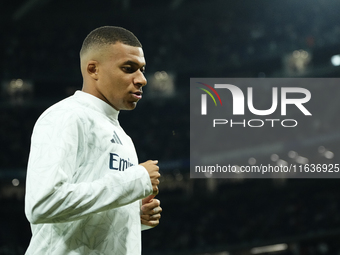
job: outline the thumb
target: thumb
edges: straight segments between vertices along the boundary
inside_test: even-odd
[[[156,195],[151,194],[153,195],[150,195],[142,200],[142,205],[143,205],[151,201],[155,196]]]

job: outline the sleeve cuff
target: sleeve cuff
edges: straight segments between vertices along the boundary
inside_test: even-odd
[[[142,231],[147,230],[153,228],[150,226],[146,226],[148,225],[141,224],[141,229]]]

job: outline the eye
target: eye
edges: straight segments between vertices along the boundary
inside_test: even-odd
[[[134,71],[132,67],[130,66],[123,66],[122,68],[124,72],[131,73]]]

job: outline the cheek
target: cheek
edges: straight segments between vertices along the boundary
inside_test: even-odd
[[[111,94],[111,98],[112,97],[118,98],[116,97],[122,98],[127,97],[129,92],[131,89],[134,90],[130,87],[134,85],[132,85],[132,81],[128,78],[130,77],[124,77],[120,75],[117,75],[113,73],[109,73],[111,74],[104,77],[105,89],[105,90]]]
[[[131,82],[129,80],[125,79],[118,79],[116,84],[119,89],[121,93],[126,93],[132,89],[134,88],[131,88]]]

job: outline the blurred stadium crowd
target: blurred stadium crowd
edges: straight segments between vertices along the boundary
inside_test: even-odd
[[[340,2],[332,0],[272,1],[173,0],[165,1],[103,1],[94,5],[91,1],[30,1],[15,0],[5,4],[0,13],[2,39],[0,43],[1,52],[0,73],[1,80],[0,123],[0,255],[23,254],[28,244],[31,233],[23,211],[24,201],[25,175],[32,129],[37,117],[50,105],[68,96],[81,87],[78,53],[83,39],[90,30],[103,25],[119,25],[133,31],[142,42],[147,63],[147,77],[150,83],[145,88],[145,96],[134,111],[120,113],[120,123],[135,142],[140,161],[159,158],[162,176],[159,198],[163,208],[161,223],[158,227],[143,234],[143,254],[250,254],[251,248],[273,244],[286,243],[289,248],[277,254],[311,255],[327,255],[340,254],[339,236],[340,232],[340,192],[338,179],[325,180],[321,179],[286,180],[238,179],[189,179],[190,136],[189,121],[189,77],[340,77],[340,68],[331,64],[330,57],[340,53]],[[299,123],[304,127],[279,138],[264,128],[258,136],[237,134],[231,135],[228,150],[244,149],[249,143],[258,148],[275,140],[284,143],[286,150],[279,153],[274,151],[257,156],[244,154],[230,163],[247,165],[251,157],[260,162],[276,164],[272,157],[276,152],[279,157],[287,161],[295,159],[290,155],[295,151],[314,163],[339,163],[339,124],[338,115],[340,101],[328,102],[329,97],[340,94],[340,89],[335,86],[331,88],[315,88],[315,98],[310,106],[312,111],[323,118],[315,119],[312,127],[307,123]],[[173,76],[174,92],[168,96],[153,90],[152,80],[156,71],[165,71]],[[11,90],[13,84],[26,84],[25,90]],[[268,104],[269,98],[260,103]],[[157,96],[147,96],[155,92]]]
[[[297,1],[259,1],[229,2],[218,0],[210,1],[170,1],[160,3],[154,0],[147,3],[132,1],[126,10],[116,1],[108,1],[91,7],[93,12],[89,14],[87,5],[90,1],[81,3],[51,2],[18,17],[14,15],[20,1],[16,0],[9,4],[8,10],[4,9],[1,19],[7,21],[6,26],[2,25],[2,35],[1,46],[7,63],[2,65],[2,77],[12,79],[14,75],[38,80],[58,77],[68,81],[79,78],[78,54],[82,39],[98,24],[112,24],[124,26],[134,31],[143,44],[148,64],[148,71],[166,70],[182,73],[198,73],[205,76],[218,75],[235,77],[239,73],[252,78],[259,72],[265,72],[268,76],[281,68],[283,55],[301,49],[313,54],[313,65],[329,62],[329,54],[337,48],[340,37],[340,18],[336,11],[340,7],[338,2],[330,0]],[[183,2],[177,7],[174,2]]]

